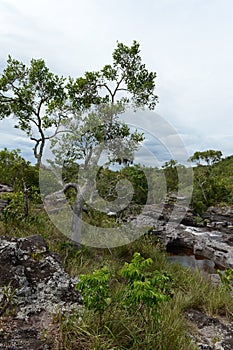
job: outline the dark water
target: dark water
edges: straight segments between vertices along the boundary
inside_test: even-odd
[[[214,262],[210,260],[203,258],[196,259],[198,258],[194,255],[187,256],[185,255],[169,255],[168,258],[169,261],[173,263],[178,263],[185,267],[196,268],[206,273],[212,274],[216,273],[217,268],[216,267]]]
[[[216,264],[211,260],[205,258],[205,257],[194,255],[191,249],[183,249],[182,251],[178,252],[177,251],[173,252],[168,252],[168,260],[172,263],[178,263],[182,265],[182,266],[189,267],[195,269],[199,269],[199,270],[209,274],[215,274],[217,273],[217,269],[222,269],[222,267],[220,266],[216,266]]]

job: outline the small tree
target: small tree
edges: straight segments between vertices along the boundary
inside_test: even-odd
[[[167,189],[168,192],[172,192],[172,191],[176,192],[178,189],[179,180],[178,177],[177,166],[178,164],[176,160],[172,159],[170,161],[166,161],[162,167],[163,168],[166,179]]]
[[[61,123],[64,117],[68,117],[65,105],[66,95],[63,76],[62,78],[50,72],[42,59],[32,59],[29,67],[19,61],[14,59],[9,56],[7,62],[7,66],[4,70],[0,78],[0,119],[12,116],[18,118],[15,126],[25,132],[30,139],[35,143],[33,150],[38,166],[40,166],[46,140],[50,139],[56,134]]]
[[[219,191],[220,186],[221,187],[220,192],[223,192],[223,186],[217,183],[217,179],[213,175],[213,165],[220,161],[222,156],[222,152],[217,150],[208,150],[203,152],[198,151],[193,154],[189,159],[189,161],[196,163],[196,167],[194,172],[195,176],[194,178],[196,186],[194,187],[193,198],[192,202],[194,206],[197,211],[201,212],[205,209],[210,205],[212,205]]]

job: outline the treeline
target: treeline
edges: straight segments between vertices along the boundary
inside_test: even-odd
[[[96,177],[96,193],[107,202],[115,201],[119,196],[119,189],[116,185],[123,180],[127,180],[126,187],[130,183],[132,187],[132,191],[129,204],[123,213],[120,214],[126,215],[136,208],[146,204],[161,204],[171,194],[180,194],[184,196],[190,190],[189,185],[190,168],[179,164],[174,160],[167,162],[160,168],[147,167],[136,164],[122,166],[120,170],[114,171],[107,167],[100,167]],[[212,150],[202,152],[196,152],[189,160],[196,163],[192,166],[193,174],[193,182],[192,195],[190,206],[200,216],[210,205],[227,204],[233,205],[233,156],[222,159],[221,151],[216,151],[211,155]],[[14,220],[27,218],[28,213],[24,209],[42,205],[42,200],[40,195],[39,170],[37,166],[33,166],[21,156],[20,150],[9,150],[5,148],[0,153],[0,183],[5,184],[12,187],[13,192],[2,196],[9,201],[9,206],[4,210],[9,220],[11,216]],[[73,166],[67,166],[63,168],[62,174],[63,182],[68,183],[74,181],[78,182],[79,164],[73,164]],[[49,194],[59,189],[50,173],[45,170],[42,170],[47,177],[44,183]],[[92,221],[98,218],[98,222],[104,217],[104,213],[100,217],[90,205],[89,212]],[[68,200],[73,203],[75,196],[70,188],[66,194]],[[85,216],[89,215],[85,212]]]

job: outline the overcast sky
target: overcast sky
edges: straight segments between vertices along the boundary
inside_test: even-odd
[[[86,71],[94,71],[111,62],[111,55],[116,45],[117,40],[130,45],[134,39],[140,43],[143,60],[149,70],[157,71],[156,90],[159,100],[156,112],[174,128],[182,139],[189,155],[197,150],[214,149],[221,149],[225,156],[233,154],[233,23],[233,0],[120,0],[116,1],[106,0],[0,0],[0,72],[5,67],[8,54],[29,64],[31,58],[43,58],[54,73],[63,75],[80,76]],[[32,157],[31,145],[23,134],[12,128],[12,123],[6,120],[0,123],[0,147],[21,148],[25,156]]]

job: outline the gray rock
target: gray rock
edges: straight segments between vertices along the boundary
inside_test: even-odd
[[[41,312],[45,312],[49,314],[55,313],[59,310],[77,310],[81,303],[80,295],[75,289],[75,285],[79,279],[72,279],[64,270],[58,255],[50,252],[45,242],[41,236],[36,235],[25,238],[14,238],[0,237],[0,296],[4,286],[9,286],[14,292],[16,303],[16,312],[15,317],[19,319],[26,319],[32,315],[37,314]]]
[[[6,185],[0,184],[0,212],[7,206],[8,202],[8,201],[1,198],[1,194],[4,193],[8,193],[13,191],[14,190],[10,187]]]
[[[226,320],[220,320],[216,318],[210,317],[203,313],[199,311],[191,309],[186,312],[185,316],[192,324],[194,326],[195,332],[193,332],[193,339],[199,349],[218,350],[233,350],[233,323]]]

